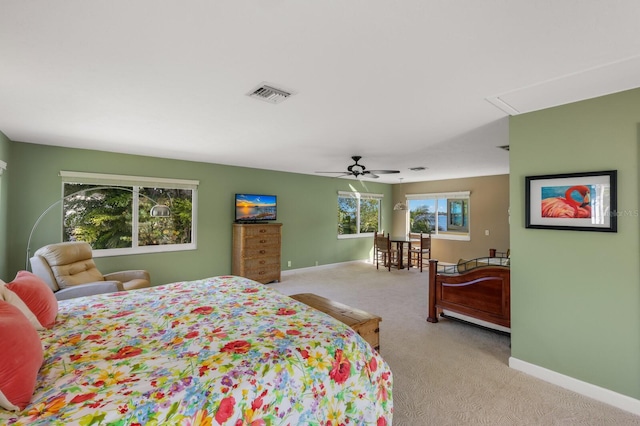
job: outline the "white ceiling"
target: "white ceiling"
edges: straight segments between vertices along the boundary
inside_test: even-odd
[[[401,174],[381,175],[379,182],[398,183],[508,173],[508,152],[496,147],[508,144],[508,113],[521,113],[640,86],[640,1],[636,0],[439,0],[317,0],[197,0],[172,1],[0,0],[0,129],[13,141],[94,149],[311,174],[317,171],[343,171],[357,154],[368,169],[398,169]],[[264,82],[296,93],[276,106],[245,95]],[[421,166],[428,169],[416,172],[408,169]]]

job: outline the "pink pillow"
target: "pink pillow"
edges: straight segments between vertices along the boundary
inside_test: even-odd
[[[38,333],[20,310],[16,307],[4,301],[0,301],[0,342],[2,342],[2,349],[0,353],[0,407],[13,411],[23,410],[29,403],[36,386],[37,375],[43,361],[43,349]]]
[[[42,326],[48,328],[53,327],[58,311],[58,303],[53,292],[43,280],[29,271],[19,271],[15,278],[12,282],[6,284],[6,288],[17,294],[20,299],[26,304],[29,309],[36,317]]]

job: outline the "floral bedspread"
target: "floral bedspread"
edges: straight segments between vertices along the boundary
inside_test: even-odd
[[[0,412],[0,423],[12,425],[309,425],[390,425],[392,417],[392,376],[388,365],[364,340],[345,325],[268,287],[244,278],[225,276],[189,282],[182,282],[140,290],[60,301],[58,319],[53,329],[41,331],[46,360],[40,370],[37,388],[29,406],[21,413]]]

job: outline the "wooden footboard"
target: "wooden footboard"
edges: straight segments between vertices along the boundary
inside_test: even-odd
[[[454,312],[494,324],[510,328],[510,267],[489,265],[477,267],[460,273],[456,269],[451,272],[438,272],[438,260],[432,259],[429,266],[429,291],[428,322],[436,323],[443,310]]]

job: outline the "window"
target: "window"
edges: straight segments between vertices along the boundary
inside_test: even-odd
[[[379,231],[380,217],[380,209],[382,194],[368,194],[353,192],[343,192],[341,190],[338,194],[338,238],[347,238],[365,235],[369,236],[375,232]]]
[[[151,178],[71,172],[60,172],[63,179],[63,241],[86,241],[93,247],[95,257],[125,254],[187,250],[196,248],[195,236],[197,203],[197,181]],[[151,210],[155,205],[168,206],[171,215],[159,217],[151,214]]]
[[[447,199],[448,206],[447,211],[447,230],[451,231],[468,232],[468,200],[462,199]]]
[[[430,232],[435,236],[446,239],[470,240],[469,223],[469,198],[470,192],[422,194],[407,194],[409,209],[409,232],[422,233]]]

